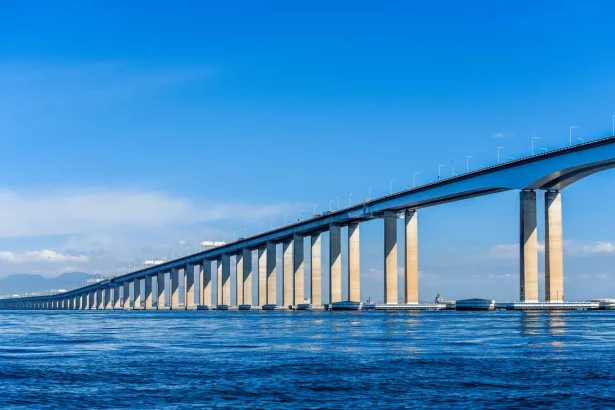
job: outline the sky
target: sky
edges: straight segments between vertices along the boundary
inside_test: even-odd
[[[371,193],[371,198],[412,186],[415,171],[417,185],[437,178],[440,163],[443,174],[464,171],[468,154],[470,168],[497,163],[498,146],[504,158],[529,156],[534,135],[537,149],[566,147],[571,125],[576,143],[611,135],[615,101],[615,80],[612,24],[613,2],[537,1],[499,2],[477,1],[308,1],[59,1],[9,0],[0,4],[0,278],[15,273],[40,273],[48,277],[71,271],[107,273],[146,259],[183,254],[201,240],[226,240],[290,221],[322,210],[361,201]],[[482,297],[513,301],[518,298],[519,266],[518,255],[519,215],[518,192],[507,192],[419,210],[420,299]],[[563,190],[566,300],[615,296],[614,171],[604,171]],[[383,299],[383,222],[377,219],[361,225],[361,297]],[[544,216],[539,212],[539,240],[544,236]]]

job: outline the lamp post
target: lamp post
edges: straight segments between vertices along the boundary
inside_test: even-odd
[[[394,181],[395,180],[390,180],[390,194],[392,194],[392,184]]]
[[[419,172],[414,172],[413,175],[413,187],[416,188],[416,175],[421,173]]]
[[[313,216],[317,215],[316,214],[316,209],[318,205],[314,205],[313,208]]]
[[[501,149],[505,149],[505,147],[498,147],[498,164],[500,164],[500,153]]]
[[[337,208],[339,211],[340,207],[339,197],[336,197],[337,201]]]
[[[532,157],[534,154],[534,143],[535,139],[539,139],[541,137],[535,136],[533,137],[532,138]]]
[[[349,208],[351,206],[351,202],[352,194],[351,192],[349,195]]]
[[[441,173],[441,168],[446,166],[444,165],[439,165],[438,172],[438,179],[440,179]]]
[[[233,231],[233,241],[236,241],[236,232],[238,231]]]
[[[273,222],[277,219],[273,218],[275,219],[271,219],[270,228],[271,229],[273,229]]]
[[[330,205],[329,210],[331,213],[332,209],[332,204],[333,200],[330,200]]]
[[[570,138],[570,146],[572,146],[572,130],[579,127],[575,126],[571,126],[569,130]]]
[[[264,232],[262,230],[262,225],[264,225],[264,223],[259,223],[259,233],[260,233]]]
[[[575,139],[582,141],[580,142],[583,143],[585,142],[583,138],[578,137],[578,138]]]
[[[469,159],[474,157],[472,156],[467,156],[466,159],[466,173],[470,172],[469,171]]]
[[[287,223],[287,214],[288,216],[287,212],[285,215],[284,224],[286,227]]]
[[[298,210],[298,220],[300,220],[301,214],[301,212],[304,212],[304,210]]]

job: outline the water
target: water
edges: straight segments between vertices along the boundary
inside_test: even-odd
[[[489,407],[543,407],[568,408],[612,406],[614,398],[615,312],[558,312],[554,313],[484,312],[269,312],[138,311],[14,312],[2,311],[0,315],[0,408],[177,408],[208,407],[281,408],[314,408]]]

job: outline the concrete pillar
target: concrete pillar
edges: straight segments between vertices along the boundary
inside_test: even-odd
[[[305,296],[304,259],[304,241],[303,236],[295,234],[293,238],[293,264],[294,286],[294,302],[295,306],[304,303]]]
[[[200,289],[200,304],[203,305],[210,306],[212,303],[211,263],[211,261],[207,260],[203,260],[200,265],[199,269]]]
[[[123,284],[123,301],[122,305],[123,309],[129,309],[131,308],[130,301],[130,282],[128,281],[124,281]]]
[[[222,277],[222,304],[230,306],[232,304],[231,299],[231,289],[230,266],[230,254],[223,254],[221,258],[222,266],[222,273],[221,271]]]
[[[275,243],[271,242],[267,242],[266,246],[267,248],[266,268],[267,276],[267,304],[277,304],[276,275],[276,247]]]
[[[520,301],[525,302],[534,302],[538,301],[538,253],[537,230],[536,195],[535,191],[521,191],[520,194]]]
[[[385,211],[384,218],[384,247],[385,263],[384,270],[385,290],[384,295],[385,303],[390,304],[394,304],[398,303],[398,286],[397,282],[398,268],[397,235],[397,213],[393,212]]]
[[[348,301],[361,302],[360,287],[360,232],[359,223],[352,223],[348,225]]]
[[[74,296],[73,297],[73,309],[77,310],[81,308],[81,299],[80,295],[76,295]],[[38,306],[37,307],[38,309]]]
[[[163,272],[158,272],[157,277],[157,308],[160,309],[165,307],[165,273]]]
[[[311,272],[310,301],[314,306],[322,305],[322,259],[321,254],[322,250],[321,237],[321,233],[311,235],[311,262],[310,266]]]
[[[283,241],[282,247],[283,249],[282,264],[283,300],[282,305],[286,306],[293,305],[294,301],[294,283],[293,260],[292,256],[293,246],[293,241],[288,239]]]
[[[561,192],[556,191],[547,191],[545,194],[545,302],[562,302],[564,298],[563,247],[562,218]]]
[[[261,306],[267,304],[267,285],[266,287],[267,279],[267,269],[266,265],[267,255],[267,247],[263,247],[258,249],[258,296],[257,294],[258,301],[258,305]]]
[[[141,307],[141,280],[137,278],[133,282],[133,295],[134,299],[133,304],[133,309],[140,309]]]
[[[108,287],[107,286],[104,290],[104,309],[107,310],[111,310],[112,308],[111,293],[111,289]]]
[[[103,299],[103,290],[102,288],[98,288],[96,292],[96,308],[97,310],[101,310],[104,308]]]
[[[121,306],[120,289],[120,285],[118,285],[113,288],[113,309],[117,310],[121,309],[122,304]]]
[[[243,304],[249,305],[253,305],[253,299],[252,295],[253,291],[252,278],[252,254],[251,250],[247,248],[243,248],[242,252],[243,274]]]
[[[152,283],[153,281],[153,276],[151,275],[147,275],[146,277],[145,275],[144,286],[144,297],[145,309],[151,309],[153,306],[153,293],[152,295],[153,289]]]
[[[329,245],[329,262],[330,266],[329,277],[329,303],[340,302],[342,298],[342,289],[341,264],[342,260],[341,255],[341,226],[330,224],[329,229],[330,236]]]
[[[171,309],[179,309],[179,272],[177,268],[171,268],[170,275],[170,301]]]
[[[89,293],[85,292],[81,294],[81,309],[84,310],[88,308],[88,294]]]
[[[194,266],[190,264],[186,264],[184,268],[184,304],[186,308],[195,306],[195,293],[194,284],[195,280],[194,271]]]
[[[244,254],[245,248],[240,253],[236,254],[235,259],[236,257],[236,304],[239,306],[245,304],[244,299]],[[252,258],[249,254],[247,258]]]
[[[404,257],[405,261],[404,278],[405,285],[404,292],[404,303],[418,303],[418,275],[419,271],[418,264],[418,215],[416,210],[405,210],[405,253]]]

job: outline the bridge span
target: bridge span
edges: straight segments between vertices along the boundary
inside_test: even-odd
[[[322,305],[322,233],[329,232],[329,272],[328,299],[330,303],[342,301],[342,258],[341,227],[348,226],[348,300],[360,302],[360,224],[379,217],[384,219],[384,286],[385,304],[398,303],[398,251],[403,252],[405,271],[402,297],[406,304],[418,303],[418,211],[423,208],[509,190],[520,190],[520,266],[519,299],[522,303],[539,301],[538,285],[537,191],[544,191],[545,227],[545,302],[562,302],[564,298],[564,281],[561,198],[563,189],[581,179],[598,172],[615,167],[615,136],[605,138],[531,156],[462,174],[330,212],[180,258],[59,294],[24,297],[11,297],[0,299],[0,309],[165,309],[165,291],[170,301],[169,309],[186,309],[211,306],[214,294],[218,305],[231,305],[230,262],[233,257],[237,274],[235,293],[237,305],[252,306],[276,305],[277,301],[276,276],[276,244],[282,244],[282,306],[301,305],[307,295],[313,305]],[[310,293],[306,294],[304,287],[304,240],[310,240]],[[398,250],[398,218],[403,213],[405,248]],[[180,305],[180,271],[182,271],[184,305]],[[212,288],[212,264],[217,276],[217,289]],[[252,252],[258,254],[256,270],[252,265]],[[195,292],[196,274],[199,282],[198,301]],[[257,292],[253,292],[253,278],[258,281]],[[170,278],[168,285],[165,280],[167,273]],[[129,296],[132,285],[133,301]],[[156,282],[156,295],[152,293]]]

